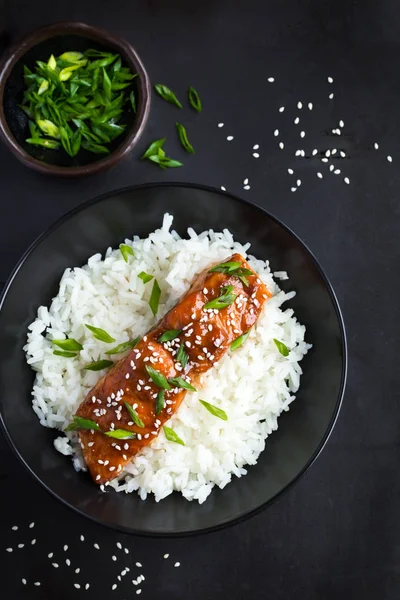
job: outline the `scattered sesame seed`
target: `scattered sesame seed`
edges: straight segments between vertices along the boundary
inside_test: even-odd
[[[336,169],[335,171],[334,169],[334,174],[336,175],[341,173],[341,170],[340,169]]]
[[[54,568],[58,568],[60,566],[56,563],[52,563],[52,565]]]
[[[333,82],[333,78],[329,76],[328,75],[327,80],[331,85]]]
[[[74,586],[76,589],[80,589],[81,586],[79,585],[81,584],[75,583],[74,582]]]
[[[247,178],[243,180],[243,184],[246,185],[249,183],[249,179]]]
[[[33,528],[35,526],[35,522],[31,522],[29,526],[29,528]]]
[[[70,566],[71,564],[71,563],[70,559],[67,558],[65,562],[66,562],[67,566]]]
[[[165,553],[167,554],[164,554],[164,559],[167,559],[169,557],[169,553]]]
[[[139,562],[137,562],[135,563],[136,567],[137,567],[141,568],[142,566],[143,565]]]
[[[39,582],[34,582],[35,587],[36,586],[40,586],[42,584]]]
[[[128,548],[124,548],[124,552],[127,554],[129,554],[129,549]]]
[[[99,543],[94,543],[94,548],[99,550],[100,548],[98,544]]]
[[[296,149],[295,156],[300,156],[302,152],[301,151],[299,148],[297,151]]]
[[[269,77],[268,79],[268,83],[269,82],[271,83],[275,81],[274,77]]]
[[[328,162],[328,158],[321,158],[321,162],[326,163]]]
[[[282,149],[284,149],[284,143],[282,142],[279,143],[279,148]]]
[[[314,156],[318,154],[318,150],[316,149],[315,148],[312,152],[313,157]]]
[[[36,539],[32,539],[31,544],[31,545],[35,545],[36,543]]]
[[[259,144],[256,144],[253,146],[253,150],[258,150],[259,148]]]
[[[293,169],[289,168],[288,169],[288,173],[292,175],[294,173]]]
[[[221,190],[226,191],[226,188],[223,186],[221,186]]]
[[[245,186],[244,187],[245,190],[250,190],[250,185],[247,185]]]
[[[334,94],[332,92],[329,96],[329,99],[333,99],[334,98]]]
[[[115,590],[117,588],[117,584],[113,584],[111,588],[113,590]]]
[[[301,184],[301,180],[299,178],[296,182],[296,183],[299,188]]]
[[[136,590],[136,594],[139,595],[140,594],[142,590],[141,589],[137,589],[139,590]]]
[[[344,151],[340,151],[340,156],[344,158],[346,155]]]
[[[300,132],[300,137],[303,138],[305,137],[305,132],[303,131]]]
[[[234,138],[234,136],[230,135],[226,137],[227,141],[232,141]]]
[[[344,181],[346,184],[350,184],[350,181],[348,177],[346,177],[345,176]]]
[[[331,170],[329,171],[333,171],[334,169],[334,165],[330,165],[329,169]]]
[[[311,111],[313,109],[313,105],[310,101],[310,103],[308,103],[308,109]]]
[[[296,192],[297,191],[297,187],[292,187],[291,190],[291,192]]]
[[[50,558],[50,560],[53,556],[53,552],[52,552],[48,554],[48,558]]]
[[[251,155],[255,158],[259,158],[260,157],[259,153],[254,153]]]
[[[117,561],[117,557],[114,555],[113,554],[112,559],[113,561]]]
[[[335,155],[337,152],[336,148],[335,150],[334,148],[331,152],[332,155]]]
[[[19,545],[18,543],[18,548],[22,549],[24,546],[23,542],[22,544],[21,542]]]
[[[13,526],[12,529],[13,531],[17,531],[18,530],[18,526]]]
[[[303,105],[302,106],[302,102],[299,101],[297,104],[297,108],[300,109],[302,109]]]
[[[343,120],[340,120],[339,123],[339,127],[343,128],[344,127],[344,123]]]
[[[323,177],[322,173],[318,172],[317,173],[317,177],[321,179],[323,178]]]
[[[180,562],[175,562],[174,567],[179,567],[180,566]]]
[[[221,128],[224,126],[224,123],[220,122],[222,123],[218,123],[218,127]]]
[[[374,144],[374,148],[377,150],[379,148],[379,144],[375,142]]]
[[[63,550],[66,551],[68,550],[68,545],[64,545]]]
[[[12,551],[13,553],[13,549],[10,547],[6,549],[6,551],[11,553]]]
[[[387,157],[387,160],[390,162],[392,162],[393,159],[392,158],[389,154]]]
[[[300,121],[299,117],[296,117],[294,120],[294,124],[296,124],[297,125]]]
[[[89,589],[90,585],[91,584],[87,583],[85,585],[85,590]]]
[[[284,112],[285,108],[286,107],[282,106],[279,108],[279,111],[280,113]]]
[[[279,131],[280,130],[276,129],[274,131],[274,135],[276,138],[279,134]]]
[[[79,574],[80,570],[79,566],[78,568],[75,569],[75,574]]]
[[[325,152],[325,156],[329,158],[331,154],[331,153],[329,149]]]
[[[126,373],[125,378],[128,379],[129,379],[130,376],[129,373]]]
[[[21,578],[23,579],[21,580],[24,585],[26,585],[26,583],[27,583],[25,578]]]

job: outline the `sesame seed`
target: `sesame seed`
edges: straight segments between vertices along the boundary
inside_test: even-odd
[[[169,557],[169,553],[165,553],[167,554],[164,554],[164,559],[167,559]]]
[[[291,190],[291,192],[296,192],[297,191],[297,187],[292,187]]]
[[[63,550],[66,551],[68,550],[68,545],[64,545]]]
[[[52,565],[54,568],[58,568],[60,566],[56,563],[52,563]]]
[[[329,99],[333,99],[334,98],[334,94],[332,92],[329,96]]]
[[[343,120],[340,120],[339,123],[339,127],[343,128],[344,127],[344,123]]]
[[[340,169],[336,169],[335,171],[334,169],[334,174],[336,175],[341,173],[341,170]]]
[[[85,585],[85,590],[89,589],[90,585],[91,584],[87,583]]]
[[[301,150],[297,149],[299,150],[296,150],[295,155],[296,156],[300,156],[301,154]]]
[[[308,109],[311,111],[313,109],[313,105],[310,101],[310,103],[308,103]]]
[[[279,143],[279,148],[282,149],[284,149],[284,143],[282,142]]]
[[[303,131],[300,132],[300,137],[303,138],[305,137],[305,132]]]
[[[125,378],[128,379],[129,379],[130,376],[129,373],[126,373]]]
[[[299,178],[296,182],[297,186],[299,187],[301,185],[301,181]]]
[[[318,154],[318,150],[316,149],[315,148],[312,152],[313,157],[314,156]]]
[[[137,567],[141,568],[142,566],[143,565],[139,562],[137,562],[135,563],[136,567]]]
[[[74,582],[74,586],[76,589],[80,589],[81,586],[79,585],[81,584],[75,583]]]
[[[53,556],[53,552],[52,552],[48,554],[48,558],[50,558],[50,560]]]
[[[329,169],[331,170],[329,171],[333,171],[334,169],[334,165],[330,165]]]
[[[11,553],[12,551],[13,553],[13,549],[10,547],[6,549],[6,551]]]
[[[331,152],[332,155],[335,155],[337,152],[336,148],[335,150],[334,148]]]
[[[224,123],[220,122],[222,123],[218,123],[218,127],[221,128],[224,126]]]
[[[175,562],[174,567],[179,567],[180,566],[180,562]]]
[[[256,144],[253,146],[253,150],[258,150],[259,148],[259,144]]]
[[[94,548],[98,550],[100,549],[99,545],[97,544],[99,543],[94,543]]]
[[[227,141],[232,141],[234,138],[234,136],[230,135],[226,137]]]
[[[113,554],[112,559],[113,561],[117,561],[117,557],[114,555]]]
[[[254,153],[251,155],[255,158],[259,158],[260,157],[259,153]]]
[[[114,590],[117,588],[117,584],[113,584],[111,589]]]
[[[321,158],[321,162],[326,163],[328,162],[328,158]]]
[[[323,177],[322,173],[318,172],[317,173],[317,177],[321,179],[323,178]]]
[[[303,105],[302,106],[302,102],[299,101],[297,104],[297,108],[300,109],[302,109]]]
[[[17,531],[18,530],[18,526],[13,526],[12,529],[13,531]]]
[[[143,590],[139,589],[135,591],[137,592],[136,593],[137,595],[141,594],[141,591]]]
[[[25,578],[21,578],[23,579],[21,580],[24,585],[26,585],[26,583],[27,583]]]
[[[247,178],[243,180],[243,184],[246,185],[249,183],[249,179]]]
[[[377,150],[379,148],[379,144],[375,142],[374,144],[374,148]]]
[[[393,159],[392,158],[389,154],[387,157],[388,162],[392,162]]]
[[[325,153],[326,158],[327,157],[330,157],[331,152],[329,151],[331,150],[327,150]]]
[[[299,117],[296,117],[294,120],[294,124],[296,124],[297,125],[300,121]]]
[[[122,544],[119,542],[117,542],[116,545],[119,549],[122,549]]]
[[[67,566],[70,566],[71,564],[71,563],[70,559],[67,558],[65,562],[66,562]]]
[[[37,581],[38,582],[34,582],[35,587],[36,586],[40,586],[41,584],[41,583]]]
[[[221,190],[226,191],[226,188],[223,186],[221,186]]]
[[[36,541],[36,539],[34,539],[31,541],[31,545],[35,545]]]
[[[329,76],[328,75],[327,80],[331,85],[333,82],[333,78]]]
[[[350,181],[348,177],[346,177],[345,176],[344,181],[346,184],[350,184]]]
[[[343,159],[346,155],[344,151],[340,151],[340,155]]]
[[[268,83],[269,82],[271,83],[275,81],[274,77],[269,77],[268,79]]]
[[[250,185],[246,185],[246,187],[245,185],[243,189],[248,190],[250,189]]]
[[[284,112],[285,108],[286,107],[282,106],[279,108],[279,112],[282,112],[280,113]]]
[[[129,549],[128,548],[124,548],[124,552],[127,554],[129,554]]]
[[[274,135],[276,138],[279,134],[279,131],[280,130],[276,129],[274,131]]]
[[[31,522],[29,526],[29,528],[33,528],[35,526],[35,522]]]
[[[79,566],[78,568],[75,569],[75,573],[78,574],[79,574],[80,570]]]
[[[19,545],[18,543],[18,548],[22,549],[24,546],[23,542],[22,544],[21,542]]]

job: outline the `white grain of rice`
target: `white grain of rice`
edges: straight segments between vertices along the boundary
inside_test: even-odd
[[[203,378],[201,393],[187,393],[184,402],[168,423],[185,442],[185,446],[168,442],[162,432],[146,446],[109,486],[120,492],[137,492],[143,500],[153,493],[157,502],[177,490],[188,500],[205,501],[214,486],[225,487],[234,476],[241,477],[247,473],[246,465],[255,465],[268,437],[277,428],[279,414],[288,410],[298,388],[302,371],[299,363],[310,347],[304,340],[305,327],[298,323],[292,309],[280,307],[295,295],[281,291],[273,278],[269,264],[248,254],[250,244],[241,245],[227,229],[221,232],[207,231],[198,234],[190,227],[187,239],[181,239],[175,231],[171,231],[172,217],[166,213],[161,228],[144,239],[124,240],[133,248],[135,259],[126,264],[119,250],[108,249],[103,257],[99,254],[92,256],[84,267],[67,268],[61,279],[58,292],[48,309],[41,307],[36,320],[30,325],[25,350],[29,364],[37,372],[33,390],[33,408],[43,426],[64,430],[82,400],[101,376],[102,372],[84,371],[83,366],[104,356],[104,344],[93,337],[83,324],[88,323],[105,329],[120,344],[139,335],[143,336],[180,298],[187,291],[195,276],[211,264],[225,260],[234,252],[239,252],[247,258],[273,295],[264,308],[246,343],[234,353],[228,352]],[[63,338],[67,335],[81,342],[83,348],[73,361],[53,355],[52,339]],[[157,318],[153,317],[148,302],[151,291],[137,276],[142,271],[153,274],[159,283],[162,293]],[[85,469],[76,434],[70,431],[55,447],[65,454],[65,444],[69,447],[75,470]],[[228,415],[228,422],[217,419],[201,406],[199,397],[224,410]],[[286,359],[277,350],[273,338],[279,339],[291,349]]]

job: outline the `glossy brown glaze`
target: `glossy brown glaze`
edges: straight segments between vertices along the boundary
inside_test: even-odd
[[[211,267],[198,276],[185,296],[135,347],[129,354],[114,365],[89,393],[77,411],[78,416],[96,421],[102,432],[85,430],[79,432],[83,454],[93,479],[99,484],[104,484],[118,475],[126,464],[145,446],[149,444],[179,407],[187,392],[183,389],[171,387],[170,391],[165,391],[165,408],[156,416],[156,400],[160,390],[150,378],[146,370],[148,364],[167,378],[182,377],[195,388],[202,373],[208,371],[227,351],[234,340],[249,330],[255,323],[266,301],[271,295],[263,283],[241,255],[235,254],[228,260],[238,262],[254,274],[247,276],[247,286],[237,277],[222,273],[210,272]],[[233,286],[233,293],[236,297],[230,306],[222,309],[204,309],[205,304],[220,296],[223,286]],[[137,434],[135,439],[116,440],[102,433],[113,429],[122,429]],[[126,401],[133,407],[144,424],[143,428],[135,426],[125,405]],[[159,343],[160,335],[169,330],[181,330],[180,334],[170,342]],[[176,355],[182,343],[189,358],[185,369],[177,360]]]

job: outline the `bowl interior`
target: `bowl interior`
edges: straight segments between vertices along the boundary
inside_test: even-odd
[[[211,530],[253,513],[272,500],[299,477],[312,462],[323,446],[335,421],[342,397],[346,371],[346,353],[344,331],[339,309],[329,284],[312,255],[293,233],[261,209],[226,194],[205,188],[166,184],[133,188],[114,193],[82,206],[59,222],[31,248],[21,262],[6,289],[0,314],[2,340],[0,345],[1,415],[9,438],[23,462],[45,487],[61,500],[81,513],[99,522],[125,531],[153,535],[174,535]],[[184,236],[189,225],[199,232],[211,228],[217,231],[227,226],[239,241],[252,243],[251,252],[261,258],[269,258],[272,270],[287,270],[291,279],[281,282],[283,290],[296,290],[297,294],[289,303],[307,329],[306,339],[314,346],[302,363],[304,373],[299,393],[289,412],[280,417],[278,430],[270,436],[257,464],[248,468],[248,475],[241,479],[234,478],[223,490],[215,489],[205,503],[187,502],[177,492],[157,504],[151,497],[143,503],[136,494],[101,493],[87,474],[74,472],[70,459],[57,453],[52,444],[57,432],[43,428],[31,408],[30,397],[34,376],[25,360],[22,348],[26,340],[27,327],[35,317],[39,305],[48,304],[57,291],[59,281],[65,267],[84,264],[92,254],[105,251],[109,245],[115,247],[125,238],[135,234],[146,236],[160,225],[165,211],[174,215],[174,228]]]
[[[62,167],[77,167],[89,165],[100,160],[109,155],[92,153],[82,148],[75,157],[71,157],[62,149],[54,150],[46,149],[28,144],[25,140],[30,137],[28,123],[29,119],[23,110],[18,106],[22,101],[24,92],[26,88],[23,76],[23,66],[28,66],[33,72],[37,60],[47,61],[51,55],[58,56],[64,52],[71,50],[82,52],[90,48],[103,51],[118,53],[122,56],[123,66],[128,66],[134,74],[136,68],[121,48],[102,43],[85,35],[69,34],[60,34],[48,38],[31,47],[16,63],[5,83],[3,99],[4,115],[10,130],[18,143],[27,153],[39,160],[51,165]],[[111,153],[121,146],[136,122],[136,116],[128,101],[125,106],[119,123],[126,125],[125,131],[117,138],[107,145]],[[132,87],[127,88],[128,92],[133,89],[139,103],[141,99],[140,80],[137,76],[133,81]]]

